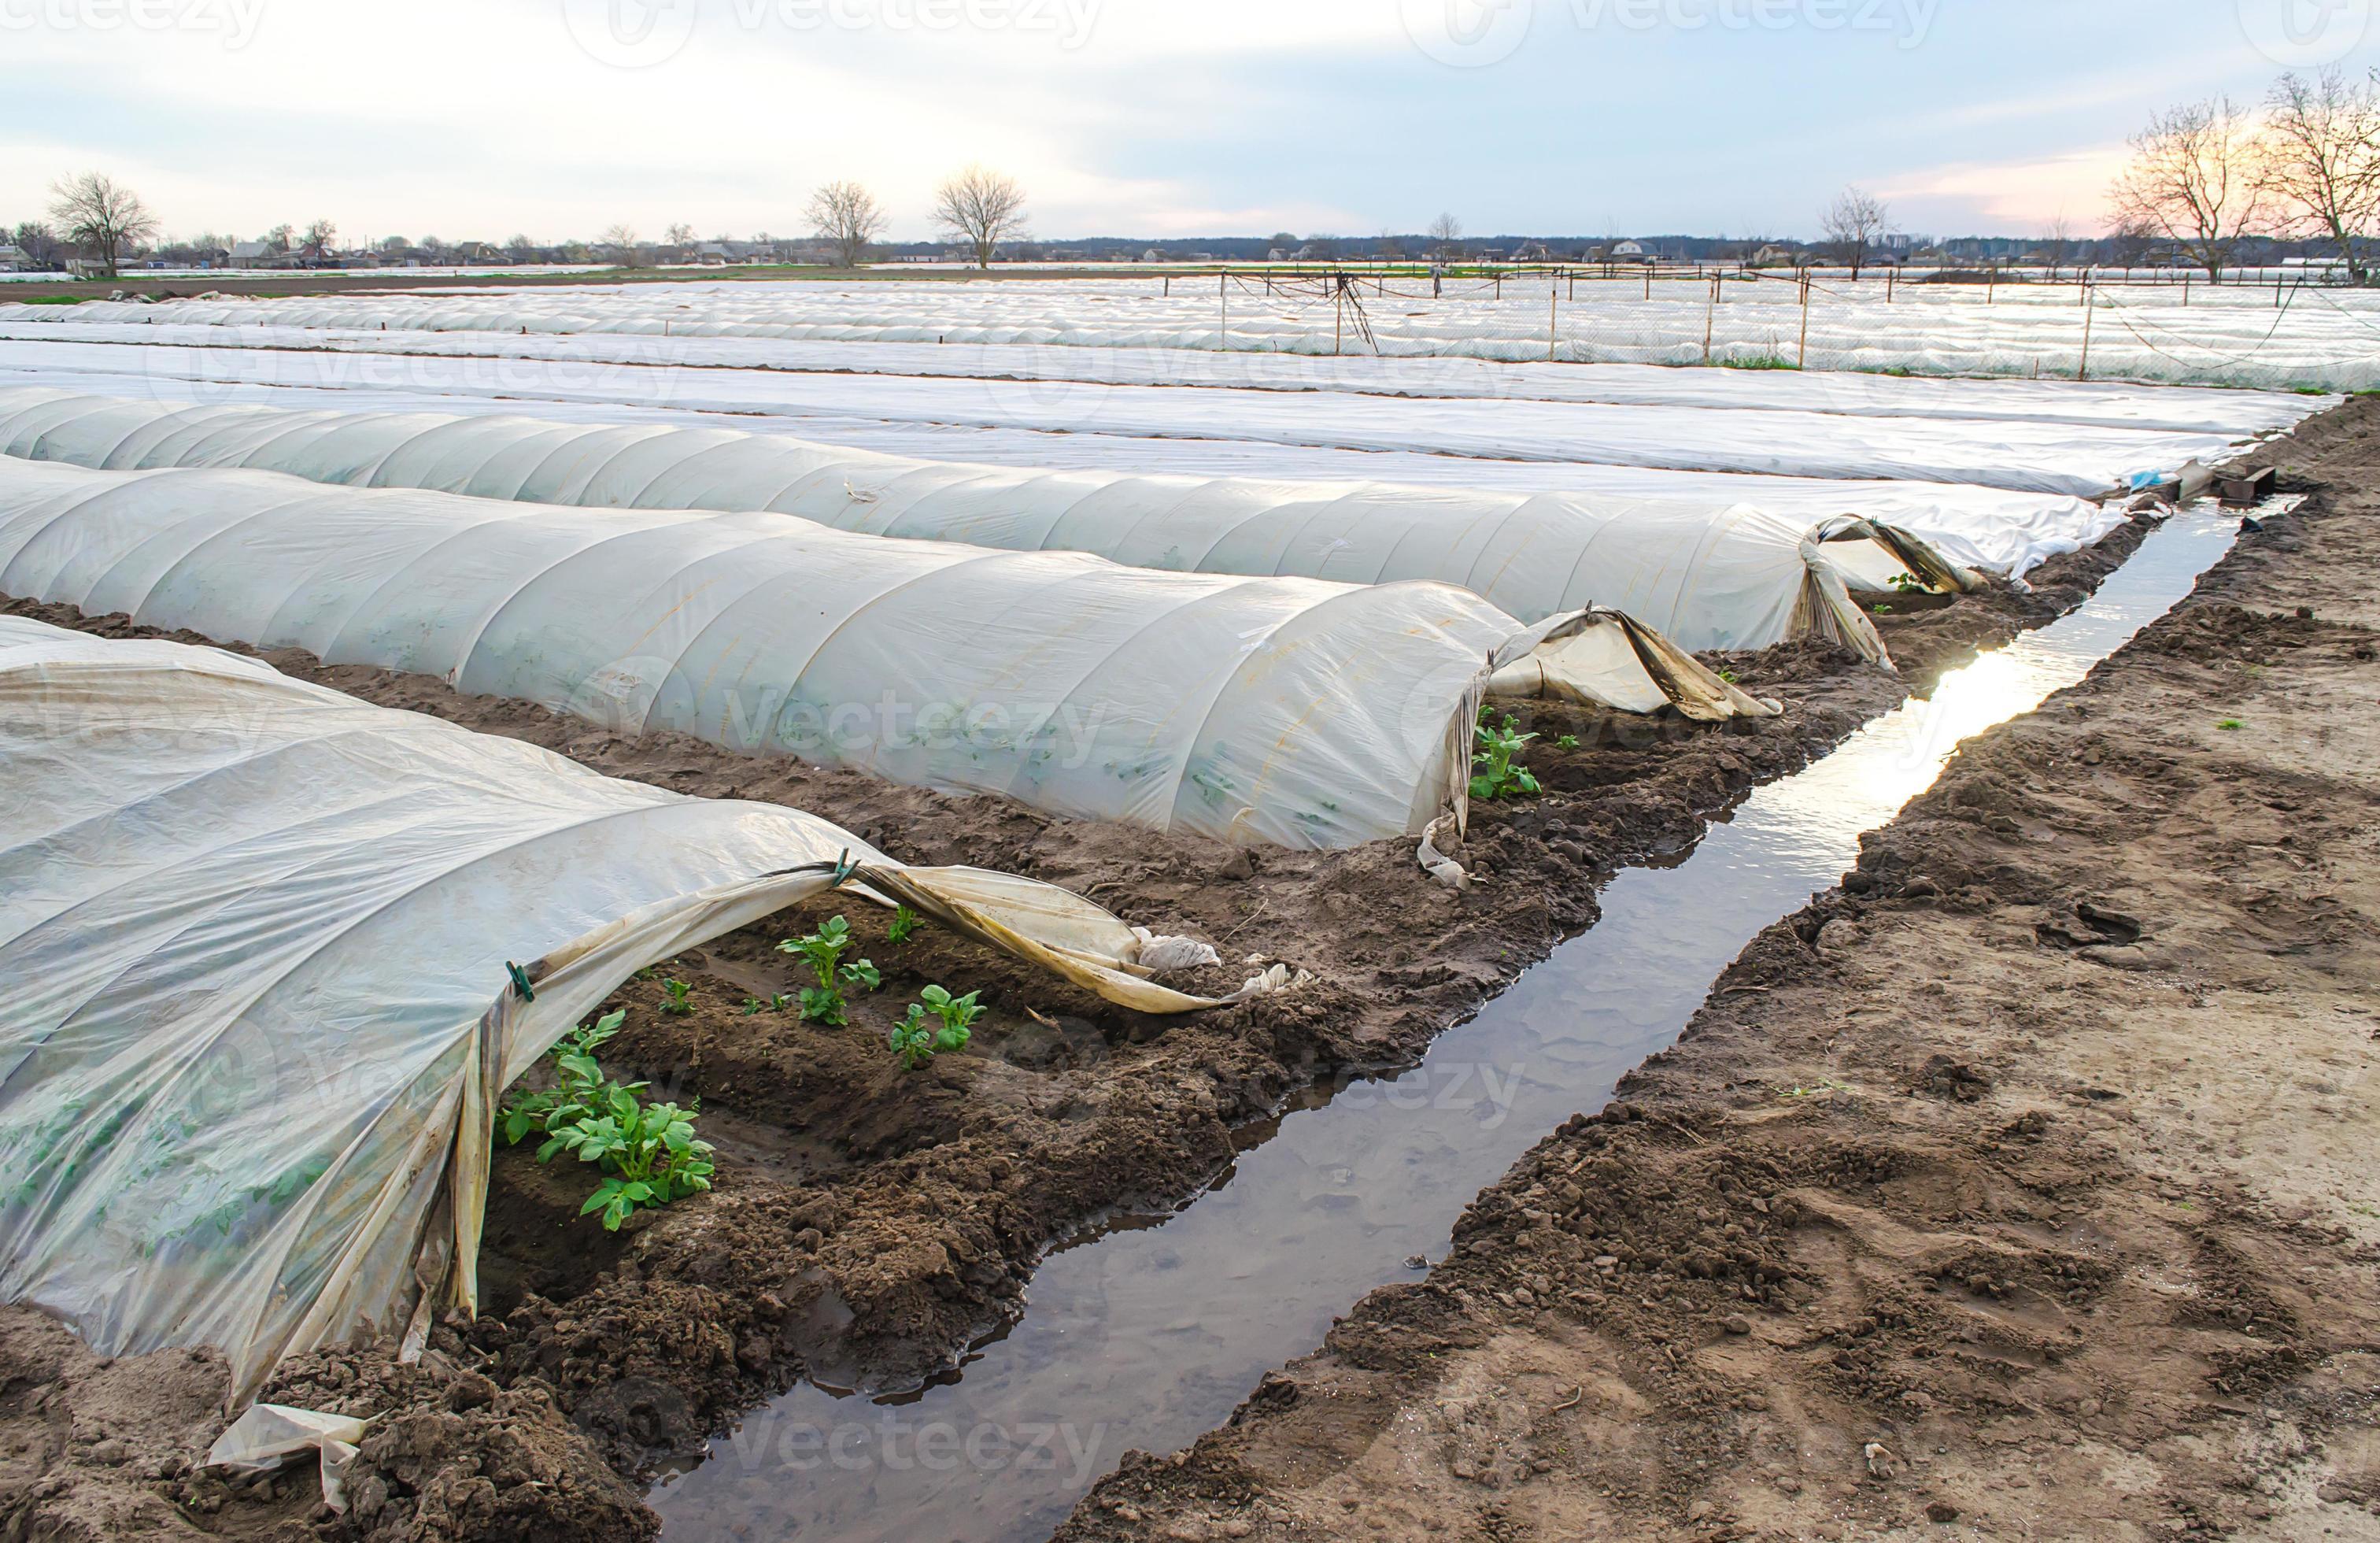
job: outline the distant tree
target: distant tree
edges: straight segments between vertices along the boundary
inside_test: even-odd
[[[943,182],[937,190],[934,216],[937,225],[957,242],[969,249],[978,267],[988,270],[999,245],[1026,237],[1025,192],[1014,179],[978,164],[968,166]]]
[[[285,253],[293,249],[297,237],[295,226],[285,223],[267,231],[261,238],[268,248],[277,252]]]
[[[2335,252],[2358,286],[2372,282],[2374,245],[2380,225],[2380,71],[2356,83],[2333,67],[2310,79],[2285,74],[2274,88],[2267,107],[2267,167],[2273,189],[2283,202],[2278,224],[2287,233],[2322,243]]]
[[[47,269],[55,265],[61,257],[63,245],[53,228],[45,222],[27,221],[18,224],[11,234],[10,240],[36,269]]]
[[[382,240],[379,245],[379,249],[385,255],[395,256],[401,255],[408,249],[409,244],[407,238],[400,236],[392,236]]]
[[[2111,188],[2110,202],[2119,222],[2140,226],[2172,243],[2192,262],[2218,282],[2241,243],[2265,226],[2275,204],[2270,160],[2250,115],[2227,98],[2219,97],[2161,113],[2131,143],[2132,159]]]
[[[1461,221],[1452,213],[1442,213],[1432,221],[1427,232],[1430,241],[1432,254],[1440,257],[1460,257],[1460,244],[1463,230]]]
[[[864,186],[853,181],[835,181],[820,188],[811,197],[807,213],[816,236],[833,249],[837,266],[847,269],[856,267],[869,245],[879,239],[890,222],[886,213]]]
[[[540,249],[536,242],[526,234],[516,234],[504,244],[508,259],[516,263],[527,263],[536,257]]]
[[[1403,245],[1394,233],[1384,229],[1377,238],[1375,244],[1375,255],[1385,261],[1397,261],[1404,257]]]
[[[665,232],[664,242],[666,246],[676,249],[681,252],[693,245],[696,239],[694,227],[685,223],[677,223],[670,225]]]
[[[125,248],[152,238],[158,233],[159,223],[135,193],[102,173],[89,172],[59,180],[52,186],[51,215],[60,227],[67,242],[89,250],[108,278],[116,277],[119,257]]]
[[[598,245],[616,266],[632,269],[644,266],[645,253],[639,246],[637,233],[631,225],[622,223],[608,228],[599,239]]]
[[[2049,269],[2049,276],[2054,283],[2060,267],[2074,249],[2074,238],[2071,222],[2063,212],[2046,225],[2040,249]]]
[[[310,225],[303,236],[300,250],[310,260],[320,261],[327,259],[331,254],[337,232],[335,225],[328,219],[317,219]]]
[[[1885,203],[1853,186],[1840,193],[1822,216],[1822,228],[1827,240],[1835,247],[1855,280],[1866,263],[1871,247],[1885,229],[1890,214]]]

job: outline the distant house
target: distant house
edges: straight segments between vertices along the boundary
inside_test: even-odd
[[[1775,266],[1791,267],[1797,262],[1797,255],[1793,250],[1771,244],[1761,246],[1752,259],[1753,265],[1761,267]]]
[[[1631,239],[1619,242],[1610,249],[1611,258],[1616,261],[1643,262],[1652,260],[1641,242]]]
[[[30,259],[18,247],[12,244],[0,243],[0,272],[23,272],[31,271],[32,265]]]
[[[1268,261],[1276,262],[1289,261],[1288,255],[1283,249],[1276,247],[1269,249]]]
[[[1552,257],[1550,249],[1543,243],[1523,243],[1513,253],[1514,261],[1541,262],[1550,261]]]
[[[258,268],[285,265],[288,259],[288,254],[272,244],[262,240],[249,240],[235,243],[228,253],[228,265],[237,268]]]

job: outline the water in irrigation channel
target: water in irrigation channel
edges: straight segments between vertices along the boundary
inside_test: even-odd
[[[1681,861],[1621,873],[1602,894],[1602,919],[1435,1045],[1420,1068],[1392,1082],[1356,1081],[1252,1132],[1227,1177],[1176,1214],[1123,1221],[1043,1261],[1020,1323],[976,1350],[958,1373],[915,1394],[872,1400],[800,1387],[713,1441],[706,1462],[652,1494],[672,1543],[735,1539],[1000,1543],[1045,1537],[1127,1449],[1172,1452],[1222,1422],[1266,1371],[1318,1345],[1333,1317],[1381,1283],[1416,1278],[1409,1257],[1441,1257],[1463,1206],[1572,1112],[1599,1111],[1621,1075],[1675,1039],[1717,978],[1755,933],[1833,882],[1856,860],[1859,840],[1932,783],[1958,741],[2039,705],[2178,601],[2232,542],[2238,520],[2198,511],[2171,519],[2080,610],[1944,679],[1933,698],[1887,714],[1806,771],[1755,792]]]

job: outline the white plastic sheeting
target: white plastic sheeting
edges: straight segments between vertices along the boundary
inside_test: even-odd
[[[1926,542],[1950,562],[2018,582],[2047,558],[2086,547],[2126,521],[2122,509],[2074,497],[1941,482],[1881,480],[1849,480],[1555,462],[1503,461],[1404,451],[1355,451],[1236,441],[1151,439],[839,419],[832,427],[837,447],[921,459],[972,462],[1040,471],[1084,471],[1308,481],[1376,481],[1486,493],[1575,493],[1609,506],[1653,502],[1695,506],[1710,514],[1744,503],[1806,528],[1846,516],[1890,525]],[[294,387],[209,379],[205,358],[191,353],[102,347],[75,350],[78,365],[11,370],[15,350],[0,342],[0,389],[26,386],[194,406],[268,406],[351,413],[431,411],[469,417],[508,412],[547,422],[717,428],[718,415],[662,407],[617,403],[525,403],[424,394],[402,380],[348,379],[337,386]],[[736,427],[789,437],[813,420],[744,418]]]
[[[1451,456],[1844,478],[1900,478],[2094,497],[2229,455],[2242,436],[2192,431],[2120,429],[2004,419],[1889,419],[1803,410],[1427,397],[1146,385],[1100,385],[1094,395],[1041,382],[945,379],[553,360],[171,347],[159,354],[226,356],[246,379],[306,387],[367,373],[407,380],[421,393],[565,402],[650,401],[708,411],[812,420],[820,438],[840,419],[1110,436],[1231,440],[1355,450],[1423,450]],[[79,350],[66,343],[10,343],[6,358],[36,368],[56,348],[65,363]]]
[[[320,1344],[399,1333],[436,1306],[471,1308],[493,1114],[501,1091],[637,969],[835,886],[841,874],[862,899],[905,902],[1137,1009],[1171,1013],[1216,1004],[1143,979],[1144,935],[1066,891],[978,869],[905,869],[826,820],[776,806],[696,799],[595,774],[548,752],[287,679],[259,662],[181,644],[104,640],[18,618],[0,617],[0,1296],[57,1312],[103,1355],[205,1343],[226,1350],[242,1400],[281,1357]],[[507,985],[517,960],[534,998]]]
[[[1427,279],[1390,280],[1389,296],[1359,280],[1368,342],[1310,276],[1300,293],[1262,294],[1261,282],[1233,283],[1227,301],[1212,274],[1153,278],[634,285],[317,298],[189,301],[76,309],[102,321],[143,316],[324,327],[348,326],[866,342],[1285,352],[1311,356],[1346,352],[1546,362],[1620,361],[1678,366],[1798,358],[1803,317],[1798,285],[1788,275],[1727,282],[1714,305],[1706,278],[1616,282],[1448,279],[1436,298]],[[2362,390],[2380,384],[2380,303],[2366,290],[2297,286],[2301,278],[2265,273],[2262,286],[2099,287],[2090,343],[2091,375],[2163,383]],[[1809,308],[1809,363],[1823,370],[1909,370],[1926,374],[2071,378],[2082,369],[2085,313],[2076,284],[1896,284],[1873,273],[1862,283],[1821,275]],[[57,321],[55,307],[0,307],[0,321]]]
[[[1912,571],[1950,589],[1973,581],[1899,532],[1883,531],[1889,552],[1875,551],[1876,527],[1848,520],[1797,525],[1755,509],[1351,484],[1030,472],[880,456],[739,431],[560,425],[514,417],[279,412],[255,407],[188,407],[33,390],[0,392],[0,453],[93,468],[229,467],[267,469],[338,484],[422,488],[496,499],[624,508],[774,510],[849,530],[1015,550],[1087,552],[1133,567],[1220,574],[1286,575],[1362,584],[1427,578],[1467,588],[1524,623],[1597,605],[1624,612],[1688,650],[1759,648],[1808,633],[1842,639],[1880,659],[1883,645],[1845,589],[1844,572]]]
[[[1096,389],[1108,385],[1163,385],[1732,409],[1784,410],[1900,419],[1932,418],[2195,431],[2241,437],[2285,431],[2338,399],[2267,392],[2077,381],[1899,377],[1852,371],[1699,369],[1629,364],[1495,363],[1456,357],[1321,357],[1286,353],[1232,354],[1172,347],[1099,348],[1051,345],[818,342],[703,334],[699,326],[660,336],[457,329],[442,323],[463,320],[437,302],[371,298],[342,301],[319,326],[276,323],[282,302],[172,302],[137,308],[97,304],[48,311],[42,322],[0,322],[0,340],[87,342],[157,348],[322,349],[398,356],[434,356],[1026,381],[1086,387],[1076,397],[1096,406]],[[500,313],[483,318],[489,328],[505,325]],[[323,302],[297,302],[310,317]],[[1037,394],[1046,405],[1064,399],[1048,391]]]
[[[1444,808],[1465,808],[1472,720],[1493,675],[1535,659],[1541,693],[1639,713],[1671,706],[1700,719],[1768,711],[1634,622],[1608,612],[1567,612],[1527,627],[1472,593],[1443,584],[1341,585],[1299,578],[1234,578],[1131,569],[1074,553],[1022,553],[850,534],[784,516],[556,508],[421,492],[328,488],[272,472],[200,470],[114,473],[0,458],[0,591],[264,647],[302,646],[331,664],[360,663],[444,677],[464,692],[528,700],[633,734],[675,729],[738,751],[856,766],[899,784],[1005,795],[1054,813],[1311,849],[1422,832]]]

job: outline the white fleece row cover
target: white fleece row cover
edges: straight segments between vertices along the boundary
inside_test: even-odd
[[[237,348],[237,332],[215,329],[220,346],[131,348],[171,374],[196,355],[233,354],[238,379],[307,387],[365,375],[404,380],[420,393],[569,402],[650,402],[722,413],[1036,430],[1050,433],[1245,441],[1360,450],[1427,450],[1442,456],[1539,462],[1572,462],[1838,478],[1903,478],[2095,498],[2228,456],[2243,440],[2225,433],[1932,418],[1884,419],[1811,411],[1453,398],[1400,398],[1354,394],[929,378],[552,360]],[[70,368],[88,353],[68,343],[11,342],[8,361],[39,369],[53,347]]]
[[[1124,437],[834,420],[832,442],[846,449],[929,460],[972,462],[1039,472],[1083,471],[1300,481],[1384,482],[1477,492],[1576,493],[1603,507],[1651,502],[1698,506],[1709,514],[1744,503],[1806,528],[1846,516],[1888,525],[1925,542],[1949,563],[2019,581],[2047,558],[2090,546],[2128,518],[2119,506],[2078,498],[1938,482],[1831,480],[1564,463],[1497,461],[1406,452],[1350,451],[1243,442]],[[624,403],[528,403],[422,394],[399,382],[293,387],[207,379],[200,371],[169,374],[155,367],[170,356],[188,365],[195,357],[95,346],[76,368],[12,369],[13,346],[0,341],[0,392],[22,386],[197,406],[265,406],[351,413],[434,411],[471,417],[510,412],[546,422],[716,428],[715,414]],[[737,427],[797,439],[816,419],[743,419]],[[92,366],[152,365],[130,374]]]
[[[1793,277],[1731,278],[1717,290],[1703,277],[1613,282],[1448,278],[1435,296],[1429,279],[1356,280],[1357,307],[1337,305],[1318,277],[1281,282],[1269,296],[1261,281],[1183,275],[1130,279],[686,283],[476,290],[345,298],[167,302],[155,308],[176,321],[238,318],[284,325],[657,335],[867,342],[1465,358],[1512,362],[1593,362],[1686,366],[1801,359],[1804,314]],[[1876,274],[1860,282],[1821,275],[1807,312],[1809,368],[1828,371],[1913,371],[1921,374],[2073,379],[2087,366],[2093,378],[2221,386],[2360,390],[2380,385],[2380,301],[2368,291],[2300,285],[2099,286],[2086,312],[2077,284],[1888,284]],[[56,321],[55,307],[0,307],[0,320]],[[116,306],[91,314],[107,321],[151,309]]]
[[[1160,385],[1828,413],[1862,417],[1959,419],[2207,432],[2241,437],[2284,431],[2338,400],[2284,393],[2093,382],[1888,376],[1852,371],[1699,369],[1629,364],[1499,363],[1452,357],[1313,356],[1156,347],[1105,348],[1026,344],[860,343],[710,335],[698,329],[665,334],[482,329],[451,324],[477,320],[500,328],[503,320],[419,301],[373,297],[322,302],[168,302],[143,306],[95,303],[49,312],[42,321],[0,322],[0,339],[279,349],[325,348],[390,354],[496,358],[1124,385]],[[310,321],[274,321],[293,305]]]
[[[904,868],[823,819],[773,805],[699,799],[597,774],[539,747],[362,702],[216,650],[93,637],[3,615],[0,619],[0,1301],[30,1301],[62,1316],[102,1355],[210,1344],[227,1352],[241,1401],[281,1357],[328,1343],[397,1336],[421,1307],[472,1307],[493,1115],[501,1092],[635,971],[835,886],[840,867],[858,900],[905,904],[1135,1009],[1170,1014],[1219,1004],[1155,985],[1136,956],[1153,940],[1065,890],[982,869]],[[534,1000],[510,988],[510,963],[522,966]]]
[[[1305,579],[1153,573],[1073,553],[1024,553],[852,534],[785,516],[558,508],[431,492],[327,487],[268,471],[107,472],[0,457],[0,591],[261,647],[302,646],[325,661],[440,675],[466,693],[528,700],[630,734],[683,731],[734,750],[853,766],[900,784],[1006,796],[1053,813],[1290,847],[1326,848],[1423,832],[1444,808],[1465,811],[1472,723],[1494,675],[1533,670],[1530,691],[1639,713],[1671,706],[1703,720],[1771,711],[1616,613],[1571,611],[1527,627],[1469,591],[1440,584],[1342,585]]]
[[[1788,522],[1756,509],[1404,487],[1029,471],[890,457],[741,431],[560,424],[514,417],[299,412],[245,407],[189,407],[33,389],[0,390],[0,454],[98,468],[243,467],[346,485],[419,488],[488,498],[599,507],[779,512],[846,530],[1010,550],[1088,553],[1137,569],[1302,577],[1363,585],[1429,579],[1467,589],[1525,624],[1596,606],[1623,612],[1687,650],[1755,649],[1804,635],[1827,636],[1883,658],[1874,627],[1846,591],[1845,571],[1864,574],[1877,560],[1861,521]],[[1925,542],[1888,532],[1931,578],[1958,565],[1927,556]]]

